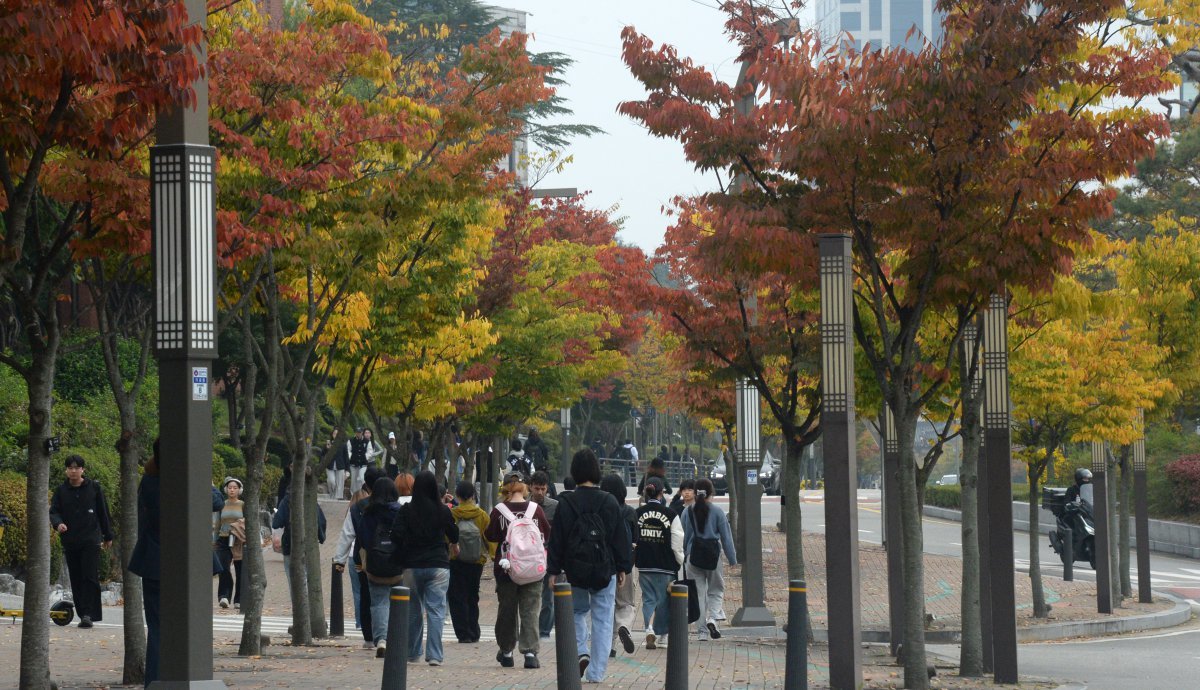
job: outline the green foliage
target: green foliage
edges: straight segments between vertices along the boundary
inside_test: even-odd
[[[215,443],[213,448],[214,452],[214,465],[218,458],[222,461],[224,468],[228,471],[235,471],[240,470],[240,474],[244,474],[245,468],[245,462],[242,453],[237,449],[230,445],[223,443]]]
[[[283,475],[283,469],[274,465],[267,464],[264,468],[263,480],[260,493],[260,505],[265,509],[269,509],[275,507],[275,500],[280,482]]]
[[[55,383],[55,395],[61,400],[81,402],[100,394],[111,393],[101,346],[97,339],[90,335],[77,337],[63,344],[63,353],[56,362]],[[128,383],[132,381],[132,376],[136,374],[140,357],[140,343],[134,340],[123,338],[118,340],[117,355],[119,365]]]
[[[0,511],[11,520],[0,540],[0,569],[9,569],[22,567],[26,559],[26,540],[27,526],[25,498],[26,494],[26,477],[12,472],[0,473]]]
[[[925,505],[957,510],[961,510],[961,485],[948,485],[944,486],[934,485],[928,485],[925,489]],[[1028,485],[1012,485],[1012,496],[1014,501],[1027,502],[1029,498]]]
[[[0,471],[23,471],[26,464],[25,453],[23,449],[24,440],[28,432],[27,399],[25,382],[16,372],[5,366],[0,366]]]

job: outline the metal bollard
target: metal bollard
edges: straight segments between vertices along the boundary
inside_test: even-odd
[[[670,613],[669,636],[665,685],[666,690],[686,690],[688,686],[688,631],[688,602],[689,590],[686,584],[671,584],[669,594],[670,598],[669,609]]]
[[[410,589],[402,586],[393,586],[390,591],[390,604],[387,643],[382,680],[382,690],[404,690],[407,686],[408,628],[408,611],[410,604]]]
[[[1066,528],[1063,546],[1064,554],[1063,577],[1064,581],[1073,581],[1074,544],[1073,541],[1073,529]]]
[[[343,588],[343,582],[342,573],[335,564],[332,571],[330,589],[330,626],[329,631],[331,636],[336,637],[344,636]]]
[[[785,678],[784,684],[785,690],[807,690],[808,661],[806,632],[807,628],[807,590],[805,580],[790,580],[789,587],[788,622],[787,626]]]
[[[572,586],[568,583],[556,583],[553,587],[556,635],[557,687],[561,690],[580,690],[581,680],[578,670],[578,658],[576,646],[576,634],[574,622],[574,614]]]

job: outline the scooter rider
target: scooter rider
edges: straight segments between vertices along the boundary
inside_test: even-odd
[[[1085,468],[1078,468],[1075,473],[1075,483],[1066,490],[1066,502],[1074,502],[1080,500],[1081,489],[1082,485],[1091,483],[1092,479],[1092,472]]]

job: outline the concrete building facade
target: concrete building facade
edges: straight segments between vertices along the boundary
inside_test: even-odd
[[[817,0],[815,4],[817,25],[823,41],[828,44],[844,37],[857,51],[868,45],[875,48],[900,46],[919,51],[926,39],[937,43],[942,33],[940,18],[935,8],[935,0]],[[916,30],[909,35],[914,26]]]

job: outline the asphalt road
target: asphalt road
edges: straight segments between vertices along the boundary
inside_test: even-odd
[[[1195,606],[1200,607],[1200,560],[1151,552],[1151,583],[1155,589],[1168,591],[1186,599],[1192,599]],[[958,557],[962,555],[960,523],[926,516],[923,520],[924,549],[926,553]],[[866,542],[882,544],[882,516],[877,491],[865,490],[859,492],[859,540]],[[1049,545],[1048,532],[1052,516],[1046,511],[1042,511],[1037,551],[1043,573],[1047,577],[1062,577],[1062,566],[1060,558]],[[808,492],[802,510],[803,530],[824,532],[824,506],[819,492]],[[1030,554],[1029,533],[1014,530],[1014,556],[1017,571],[1028,572]],[[779,521],[780,505],[777,498],[769,498],[762,505],[764,526],[773,526]],[[1086,562],[1075,562],[1074,574],[1077,580],[1094,581],[1095,575]],[[1132,554],[1134,585],[1136,590],[1136,559]]]
[[[1027,677],[1040,677],[1058,680],[1071,690],[1181,690],[1198,687],[1197,674],[1200,669],[1200,624],[1194,621],[1187,626],[1163,632],[1056,643],[1025,644],[1020,646],[1018,659],[1020,675]],[[931,651],[952,659],[957,658],[957,647],[937,645],[928,647]]]

